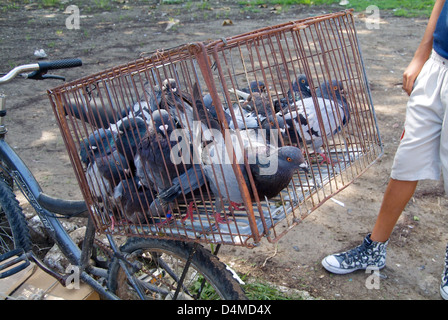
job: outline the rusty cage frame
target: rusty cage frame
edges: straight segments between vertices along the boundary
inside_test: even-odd
[[[47,91],[74,170],[97,231],[103,233],[141,237],[156,237],[252,247],[265,237],[273,243],[332,196],[346,187],[373,164],[382,155],[383,150],[366,74],[356,33],[352,10],[348,10],[271,26],[216,41],[191,43],[164,51],[160,50],[134,61],[62,85]],[[312,148],[302,146],[302,151],[311,168],[310,173],[296,172],[288,186],[276,198],[251,200],[246,182],[242,177],[241,166],[233,165],[244,201],[244,209],[226,208],[227,223],[217,223],[214,218],[213,203],[215,196],[206,185],[192,195],[181,194],[172,207],[172,219],[167,223],[160,223],[161,219],[150,217],[132,222],[123,219],[123,213],[108,207],[106,200],[100,201],[93,194],[86,177],[86,167],[80,158],[81,143],[94,131],[101,127],[110,127],[120,120],[120,114],[130,116],[145,109],[164,80],[170,78],[175,80],[178,93],[191,93],[197,83],[203,96],[208,92],[216,109],[216,117],[222,129],[229,129],[229,121],[235,121],[238,115],[234,113],[244,107],[245,101],[236,92],[254,81],[262,81],[266,87],[265,95],[268,107],[284,98],[301,72],[308,80],[312,99],[317,104],[317,92],[324,81],[336,79],[344,84],[344,96],[350,107],[350,122],[324,137],[323,149],[335,162],[323,163]],[[292,110],[304,100],[301,95],[294,101],[290,101],[280,113]],[[195,209],[192,219],[182,219],[191,199]],[[279,134],[279,146],[291,144],[290,131],[285,135]],[[81,116],[66,110],[69,104],[87,111]],[[106,108],[111,108],[116,112],[106,120],[97,116],[104,112]],[[323,130],[323,112],[316,107],[316,115]],[[187,121],[179,124],[193,134],[193,125]],[[276,120],[271,129],[281,129]],[[247,128],[236,126],[238,134]],[[143,206],[148,199],[138,199]],[[326,110],[336,107],[330,102]],[[154,191],[153,198],[157,198],[158,192]]]

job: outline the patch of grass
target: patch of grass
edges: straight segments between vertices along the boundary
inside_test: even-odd
[[[381,10],[385,10],[393,12],[395,16],[414,17],[429,17],[433,7],[435,0],[424,0],[420,1],[410,0],[382,0],[376,1],[354,0],[349,0],[349,4],[345,7],[354,9],[357,11],[365,11],[369,5],[376,5]],[[339,4],[340,0],[243,0],[238,3],[245,6],[275,5],[288,6],[299,4],[314,6]]]
[[[429,17],[435,2],[435,0],[424,0],[420,1],[404,0],[382,0],[376,1],[369,3],[364,0],[349,0],[349,5],[347,6],[353,8],[357,11],[364,11],[368,5],[375,5],[381,10],[385,10],[392,11],[396,16],[411,17]]]
[[[42,5],[45,7],[59,7],[61,3],[60,0],[41,0]]]
[[[95,7],[98,9],[106,10],[110,10],[112,7],[112,1],[108,0],[94,0],[93,2]]]
[[[274,286],[269,284],[265,282],[257,281],[250,281],[242,286],[245,291],[247,297],[251,300],[303,300],[303,297],[297,294],[291,294],[289,295],[283,292]]]

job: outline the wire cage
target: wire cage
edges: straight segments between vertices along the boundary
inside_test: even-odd
[[[352,14],[350,10],[286,23],[215,41],[192,43],[164,51],[158,51],[140,59],[63,85],[48,91],[53,108],[80,186],[98,232],[137,237],[159,237],[189,241],[250,246],[256,245],[265,236],[270,242],[277,240],[328,199],[351,183],[379,158],[383,151]]]

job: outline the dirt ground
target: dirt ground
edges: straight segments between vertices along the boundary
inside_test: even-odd
[[[291,289],[305,290],[314,298],[343,300],[362,299],[440,299],[439,288],[448,229],[447,201],[440,182],[422,182],[398,223],[389,244],[387,266],[380,273],[379,290],[369,286],[369,275],[361,271],[346,276],[335,276],[325,271],[320,263],[324,256],[359,244],[372,227],[387,183],[394,154],[401,135],[407,97],[401,88],[402,72],[409,62],[424,32],[426,18],[399,18],[381,11],[380,29],[366,29],[365,12],[355,13],[358,32],[384,148],[384,156],[351,185],[333,197],[345,206],[329,200],[297,226],[290,231],[276,244],[265,243],[254,249],[223,247],[221,257],[236,270]],[[101,8],[86,1],[72,2],[79,6],[81,15],[79,31],[66,29],[64,7],[72,3],[62,1],[61,8],[41,8],[36,5],[24,5],[19,8],[6,8],[0,12],[0,69],[3,73],[15,65],[35,62],[36,58],[33,54],[36,49],[44,49],[50,59],[76,57],[83,58],[83,67],[60,72],[70,81],[138,58],[140,54],[191,42],[230,36],[269,25],[344,9],[340,6],[317,7],[294,6],[287,8],[261,8],[246,10],[234,1],[211,1],[206,2],[192,1],[189,6],[130,1],[111,1],[111,5]],[[55,196],[80,199],[80,192],[45,91],[60,84],[57,80],[44,81],[18,81],[2,86],[1,91],[8,94],[8,140],[28,164],[46,192]],[[166,31],[168,21],[177,23]],[[230,19],[232,24],[223,26],[225,19]]]

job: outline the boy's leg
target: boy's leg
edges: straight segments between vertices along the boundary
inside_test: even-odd
[[[390,179],[388,186],[384,195],[382,204],[375,224],[370,237],[372,241],[380,242],[384,242],[388,240],[396,223],[402,212],[414,193],[417,185],[418,181],[405,181]]]

